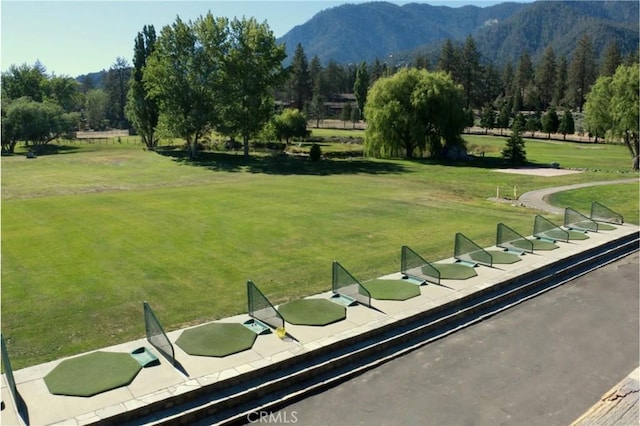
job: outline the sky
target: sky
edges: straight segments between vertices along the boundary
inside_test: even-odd
[[[303,24],[320,11],[347,3],[360,3],[364,1],[272,0],[232,0],[198,1],[74,0],[59,1],[45,0],[0,0],[1,27],[0,36],[0,68],[4,73],[10,65],[33,64],[39,60],[51,75],[75,77],[79,75],[109,69],[118,57],[125,58],[131,65],[135,38],[145,25],[154,25],[157,34],[166,25],[172,24],[178,15],[183,21],[195,20],[210,11],[214,16],[254,18],[260,22],[266,21],[276,37],[280,37],[296,26]],[[431,1],[413,0],[417,2],[455,7],[471,4],[483,7],[502,2],[486,0],[468,0]],[[392,1],[400,5],[408,2]]]

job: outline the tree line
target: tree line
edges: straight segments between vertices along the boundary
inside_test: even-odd
[[[89,79],[79,82],[69,77],[48,74],[42,64],[11,66],[2,76],[2,129],[3,151],[11,152],[18,140],[39,146],[76,129],[132,128],[149,148],[156,147],[161,136],[184,138],[190,156],[195,156],[200,142],[214,131],[232,141],[239,138],[247,156],[249,140],[258,136],[283,140],[306,135],[306,120],[321,120],[333,113],[328,108],[332,103],[342,108],[337,112],[344,121],[365,119],[365,108],[375,83],[404,69],[424,70],[449,76],[452,83],[460,87],[466,126],[473,121],[475,113],[484,128],[509,127],[517,118],[523,129],[573,133],[570,110],[582,112],[588,94],[598,78],[611,78],[619,66],[638,63],[637,53],[623,57],[615,43],[610,44],[599,64],[588,34],[579,40],[570,59],[556,55],[551,45],[536,64],[525,49],[517,59],[499,66],[482,58],[471,35],[461,44],[446,39],[438,56],[433,58],[418,54],[409,62],[395,64],[392,57],[358,64],[321,63],[316,55],[309,61],[301,44],[297,46],[289,67],[283,67],[284,46],[278,46],[267,24],[251,19],[218,18],[208,14],[186,23],[179,18],[156,34],[153,25],[145,26],[134,39],[133,65],[119,57],[107,72],[104,87],[93,87]],[[605,137],[605,129],[600,125],[588,128],[595,136]],[[344,101],[344,94],[350,94],[354,101]],[[555,110],[564,110],[561,118]]]

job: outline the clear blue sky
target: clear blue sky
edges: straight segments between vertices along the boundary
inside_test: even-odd
[[[134,39],[144,25],[153,24],[158,34],[163,26],[173,23],[177,16],[186,21],[194,20],[210,11],[215,16],[256,18],[260,22],[266,21],[276,37],[282,36],[295,26],[303,24],[320,11],[345,3],[361,3],[362,1],[273,0],[179,1],[86,0],[64,1],[2,0],[0,4],[1,22],[1,69],[5,72],[10,65],[32,64],[39,60],[51,74],[74,76],[110,68],[117,57],[123,57],[131,64]],[[468,4],[483,6],[500,3],[500,1],[477,0],[461,1],[430,1],[414,0],[431,4],[458,7]]]

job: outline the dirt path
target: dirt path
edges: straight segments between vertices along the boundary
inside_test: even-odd
[[[639,182],[640,180],[636,178],[630,179],[609,181],[593,182],[555,187],[532,191],[523,194],[517,199],[520,204],[530,208],[556,214],[564,214],[564,208],[553,206],[547,203],[545,199],[548,195],[559,192],[593,186],[616,184]]]

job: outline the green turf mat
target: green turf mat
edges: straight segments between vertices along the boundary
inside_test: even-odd
[[[477,275],[476,271],[472,267],[464,265],[458,264],[444,264],[435,263],[431,264],[440,272],[440,279],[447,279],[464,280],[473,277]]]
[[[176,341],[177,345],[190,355],[203,356],[222,357],[250,349],[258,335],[241,324],[233,323],[212,323],[183,331]]]
[[[531,239],[527,241],[533,242],[533,250],[550,250],[557,249],[559,246],[550,241],[543,240],[537,239]],[[529,247],[525,241],[521,240],[517,240],[512,242],[513,246],[523,249],[528,249]]]
[[[598,222],[598,231],[606,231],[618,229],[616,227],[610,224],[606,223]]]
[[[569,240],[585,240],[589,238],[589,236],[584,232],[572,230],[568,230],[569,234]]]
[[[98,351],[86,355],[64,360],[43,378],[51,394],[89,397],[100,393],[130,384],[141,369],[140,365],[130,354]]]
[[[376,279],[361,284],[369,291],[372,298],[380,300],[405,300],[421,295],[420,286],[404,280],[392,280]]]
[[[287,303],[279,307],[278,310],[285,320],[291,324],[300,325],[322,326],[342,320],[346,318],[346,309],[345,307],[325,299],[299,299]]]
[[[493,250],[486,251],[492,256],[492,264],[510,264],[515,263],[521,261],[521,257],[518,255],[513,253],[509,253],[505,251]]]

